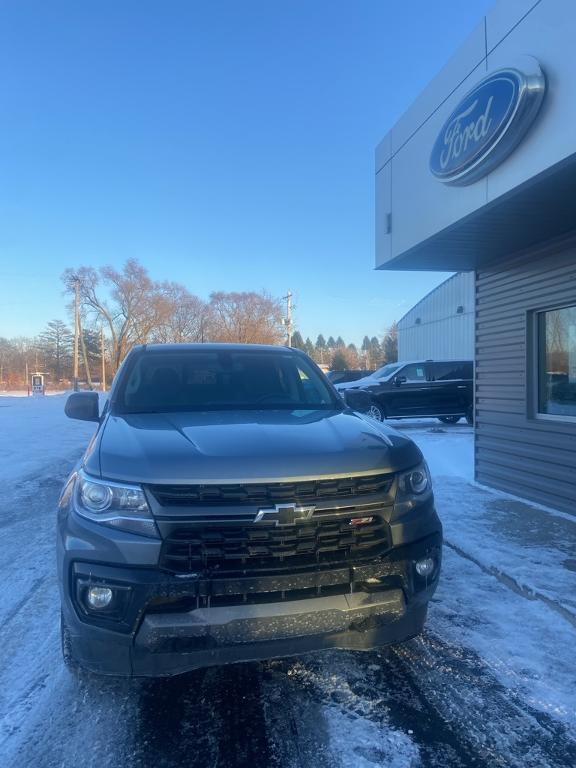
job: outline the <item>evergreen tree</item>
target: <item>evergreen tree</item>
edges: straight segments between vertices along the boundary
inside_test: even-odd
[[[332,359],[331,370],[341,371],[344,370],[349,370],[349,363],[346,355],[344,349],[338,349],[335,353]]]
[[[397,362],[398,358],[398,341],[397,324],[393,323],[384,336],[382,347],[384,362],[387,363]]]
[[[382,349],[378,338],[375,336],[370,339],[370,353],[372,358],[374,362],[379,363],[382,357]]]
[[[334,336],[330,336],[327,341],[326,346],[327,344],[328,349],[333,349],[336,347],[336,343],[333,337]]]
[[[52,374],[55,384],[63,378],[71,372],[69,370],[72,360],[73,335],[63,321],[57,319],[48,323],[44,332],[39,336],[38,343],[38,349],[44,361],[44,365],[46,372]]]
[[[335,346],[338,348],[343,348],[346,346],[344,341],[341,336],[338,336],[337,340],[336,338]]]
[[[295,331],[292,336],[292,347],[305,351],[305,344],[300,332],[299,331]]]
[[[309,356],[313,358],[314,356],[315,350],[314,346],[309,337],[307,337],[305,342],[305,346],[304,349],[306,353]]]
[[[314,354],[314,358],[317,363],[322,364],[326,362],[328,356],[327,353],[327,347],[325,339],[323,335],[319,334],[316,342]]]

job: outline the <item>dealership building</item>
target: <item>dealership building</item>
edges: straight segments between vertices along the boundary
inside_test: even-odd
[[[474,349],[475,281],[473,272],[461,272],[452,276],[435,288],[403,316],[397,323],[398,337],[398,361],[430,359],[441,360],[474,360]]]
[[[378,269],[470,271],[474,276],[475,430],[476,480],[570,513],[576,513],[576,105],[575,0],[501,0],[485,18],[379,145],[376,152],[376,265]]]

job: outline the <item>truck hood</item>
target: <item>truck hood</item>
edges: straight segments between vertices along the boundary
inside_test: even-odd
[[[84,464],[87,473],[113,480],[140,483],[215,483],[289,481],[297,479],[344,476],[354,473],[394,472],[414,466],[421,460],[421,453],[412,441],[394,430],[358,413],[327,411],[262,411],[220,412],[149,414],[108,416],[85,457]]]

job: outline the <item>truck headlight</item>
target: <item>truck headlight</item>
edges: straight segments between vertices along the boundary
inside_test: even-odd
[[[406,472],[398,474],[398,483],[394,507],[394,517],[396,518],[405,514],[430,497],[432,492],[432,482],[429,470],[425,460],[420,465]]]
[[[158,537],[158,532],[144,493],[140,486],[124,484],[101,480],[91,477],[80,470],[77,475],[74,491],[74,509],[80,515],[95,522],[118,529],[151,537]]]
[[[428,468],[425,462],[414,469],[399,476],[399,488],[407,495],[411,494],[418,495],[424,494],[431,486],[431,480]]]

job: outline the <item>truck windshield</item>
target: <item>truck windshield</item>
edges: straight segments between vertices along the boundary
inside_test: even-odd
[[[342,405],[323,378],[305,358],[287,351],[276,352],[183,350],[166,352],[150,351],[139,355],[124,369],[113,408],[116,413],[148,413],[217,410],[250,410],[273,409],[291,410],[342,409]]]

